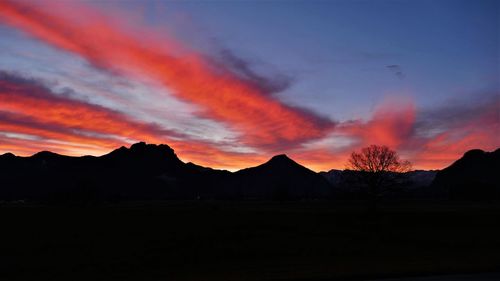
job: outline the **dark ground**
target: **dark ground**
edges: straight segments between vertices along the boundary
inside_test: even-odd
[[[376,218],[367,214],[362,202],[303,202],[287,203],[243,202],[157,202],[88,207],[49,207],[18,204],[0,207],[0,280],[251,280],[359,280],[372,278],[500,271],[500,203],[428,203],[402,202],[385,204]]]

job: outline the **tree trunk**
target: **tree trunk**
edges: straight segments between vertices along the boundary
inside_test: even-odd
[[[368,210],[371,214],[376,215],[378,211],[378,202],[380,198],[379,188],[377,185],[373,184],[372,184],[370,188],[370,194]]]

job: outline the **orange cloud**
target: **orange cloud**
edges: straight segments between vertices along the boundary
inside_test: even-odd
[[[191,50],[172,38],[156,32],[135,27],[141,34],[141,38],[132,35],[119,19],[111,20],[90,7],[82,6],[72,9],[61,9],[62,2],[49,2],[42,5],[28,5],[7,0],[0,2],[0,20],[22,30],[55,47],[81,56],[95,66],[134,78],[148,77],[171,89],[176,97],[199,107],[199,116],[222,122],[242,134],[238,144],[254,146],[265,152],[280,150],[290,151],[290,156],[316,170],[327,170],[331,168],[343,168],[350,151],[372,144],[383,144],[398,150],[413,161],[416,168],[443,168],[471,148],[494,149],[499,145],[499,101],[479,105],[464,118],[458,118],[463,112],[443,109],[436,114],[417,112],[413,103],[402,102],[383,103],[368,121],[356,120],[343,123],[336,127],[336,133],[352,140],[351,144],[333,151],[326,147],[303,149],[299,144],[327,137],[334,127],[334,122],[302,109],[284,104],[268,93],[274,88],[258,84],[261,78],[257,76],[243,77]],[[182,159],[209,166],[235,169],[258,164],[269,158],[258,153],[239,153],[222,150],[216,144],[192,139],[180,134],[103,107],[55,95],[48,89],[20,80],[16,81],[5,79],[0,84],[0,134],[0,151],[12,151],[26,154],[46,149],[69,154],[93,153],[101,154],[128,142],[142,140],[155,143],[166,143],[172,146]],[[422,119],[429,119],[428,125],[422,126]],[[421,130],[428,134],[418,134]]]
[[[167,133],[160,128],[153,125],[148,125],[132,121],[124,115],[97,105],[90,104],[83,102],[56,95],[36,81],[18,77],[4,73],[0,73],[0,101],[1,109],[4,113],[4,121],[8,116],[6,114],[23,116],[16,119],[13,118],[7,123],[19,125],[31,122],[31,124],[50,124],[50,131],[55,132],[58,126],[63,126],[67,129],[63,133],[69,136],[74,135],[74,131],[91,132],[95,135],[118,135],[135,139],[145,139],[149,141],[156,141],[159,139],[151,139],[154,134],[159,135]]]
[[[459,158],[468,150],[476,148],[487,150],[494,150],[500,146],[500,102],[497,94],[490,96],[476,96],[474,100],[468,101],[461,101],[449,104],[430,110],[422,110],[417,112],[413,103],[397,101],[386,102],[379,106],[371,119],[365,122],[359,121],[348,122],[339,126],[339,131],[358,141],[347,149],[352,150],[371,144],[383,144],[397,150],[404,156],[413,162],[413,167],[421,169],[440,169],[446,167]]]
[[[408,102],[395,101],[387,102],[387,101],[378,107],[371,119],[365,122],[361,120],[356,120],[344,123],[339,127],[339,131],[357,140],[356,147],[360,147],[367,146],[371,144],[384,145],[394,148],[397,148],[404,144],[412,136],[416,115],[414,103]]]
[[[461,101],[457,103],[448,104],[431,110],[424,110],[416,111],[414,103],[397,100],[382,103],[375,111],[372,117],[368,121],[357,120],[341,123],[337,128],[337,134],[352,140],[351,144],[334,150],[319,146],[290,154],[316,170],[328,170],[332,168],[343,169],[351,151],[373,144],[386,145],[398,151],[405,160],[410,160],[416,169],[442,169],[461,157],[468,150],[478,148],[489,151],[497,149],[500,145],[500,102],[497,94],[485,97],[477,97],[472,101]]]
[[[225,168],[237,168],[257,163],[264,158],[258,155],[224,151],[218,148],[213,144],[195,140],[191,140],[175,132],[164,129],[154,124],[141,122],[133,119],[122,113],[105,108],[101,106],[71,99],[54,93],[40,82],[0,71],[0,139],[0,151],[9,151],[25,155],[49,149],[55,152],[73,155],[92,154],[96,155],[105,153],[122,145],[141,140],[153,143],[167,143],[173,147],[182,159],[209,166]]]
[[[0,4],[0,19],[31,34],[46,42],[65,50],[82,56],[94,65],[107,69],[120,71],[129,75],[144,75],[156,79],[172,90],[177,97],[200,107],[200,116],[223,122],[242,134],[242,142],[258,147],[291,146],[309,140],[324,137],[333,126],[333,122],[304,110],[283,104],[251,83],[224,69],[216,68],[202,56],[185,48],[178,42],[172,39],[135,38],[116,25],[107,20],[89,7],[79,7],[70,14],[57,13],[58,9],[42,8],[3,0]]]
[[[488,151],[492,151],[500,147],[500,103],[497,94],[483,101],[478,97],[479,102],[469,102],[465,104],[455,105],[449,108],[439,108],[433,115],[428,122],[434,125],[439,121],[435,119],[446,117],[447,119],[441,120],[441,127],[442,132],[430,137],[417,140],[413,147],[414,152],[412,156],[415,166],[428,169],[440,169],[449,165],[459,158],[467,151],[474,148],[478,148]],[[424,124],[424,131],[430,129]]]

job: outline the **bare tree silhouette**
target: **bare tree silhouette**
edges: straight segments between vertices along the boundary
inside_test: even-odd
[[[386,192],[394,189],[402,184],[405,180],[405,173],[411,171],[411,163],[400,159],[396,151],[392,150],[386,146],[372,145],[361,149],[361,151],[353,151],[348,161],[347,167],[352,170],[357,171],[356,176],[358,181],[367,188],[371,204],[371,210],[376,211],[379,199]]]

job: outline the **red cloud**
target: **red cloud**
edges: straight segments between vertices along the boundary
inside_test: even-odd
[[[459,158],[468,150],[475,148],[492,151],[500,147],[500,102],[496,93],[493,98],[477,104],[470,102],[460,108],[455,107],[449,110],[451,113],[441,109],[434,118],[441,118],[440,114],[446,116],[454,116],[453,120],[442,120],[443,124],[442,132],[430,137],[418,140],[413,148],[414,152],[412,156],[415,166],[430,169],[439,169],[447,166]],[[430,122],[438,122],[431,119]]]
[[[134,76],[145,76],[155,79],[172,90],[177,97],[201,107],[198,115],[223,122],[242,133],[241,142],[262,148],[290,148],[304,142],[324,137],[333,129],[334,123],[302,109],[283,104],[266,92],[266,88],[255,84],[259,77],[250,81],[224,68],[218,68],[211,62],[195,52],[187,50],[178,42],[170,38],[160,40],[155,32],[141,39],[128,34],[124,29],[87,7],[64,11],[56,7],[57,3],[44,3],[45,9],[4,0],[0,2],[0,20],[21,29],[54,46],[81,56],[97,67]],[[255,154],[234,153],[221,150],[212,144],[180,137],[173,132],[135,120],[123,114],[99,106],[55,96],[47,90],[32,88],[27,84],[4,81],[0,86],[0,131],[20,134],[33,135],[40,139],[31,140],[1,136],[0,150],[26,153],[48,148],[54,143],[53,150],[61,152],[90,151],[88,147],[94,147],[96,152],[103,153],[124,143],[124,138],[172,145],[182,158],[205,165],[237,168],[253,165],[264,161],[266,157]],[[384,144],[401,151],[414,162],[416,168],[443,168],[471,148],[494,149],[499,145],[499,105],[497,97],[495,102],[480,105],[476,111],[457,122],[452,120],[463,113],[452,110],[445,111],[449,115],[435,114],[428,127],[421,127],[420,120],[429,114],[415,111],[415,106],[410,103],[386,103],[377,109],[372,118],[367,121],[356,120],[339,125],[336,132],[355,141],[344,150],[333,152],[325,148],[293,151],[289,153],[302,163],[317,169],[343,168],[349,152],[360,147],[372,144]],[[433,133],[436,124],[440,124],[439,133]],[[419,128],[430,134],[418,135]],[[149,34],[149,30],[143,30],[142,34]],[[46,142],[42,140],[54,140],[59,142]]]
[[[202,56],[194,52],[185,50],[180,43],[171,38],[159,40],[151,37],[138,39],[128,34],[119,27],[103,17],[98,16],[98,12],[86,7],[80,7],[72,10],[72,14],[58,13],[58,9],[39,8],[3,0],[0,4],[0,19],[33,35],[46,42],[65,50],[78,54],[99,67],[135,75],[144,75],[156,79],[172,90],[177,97],[183,100],[200,106],[200,116],[224,122],[243,134],[242,139],[244,143],[260,147],[272,147],[276,145],[293,145],[309,140],[324,137],[333,126],[333,122],[306,111],[283,104],[266,93],[262,89],[226,70],[217,68]]]
[[[352,140],[352,144],[334,151],[324,147],[310,149],[290,154],[303,163],[308,163],[308,165],[316,170],[328,170],[332,168],[343,169],[351,151],[373,144],[387,145],[399,151],[404,159],[412,161],[414,167],[418,169],[440,169],[446,167],[459,158],[468,150],[478,148],[489,151],[497,149],[500,145],[500,102],[496,94],[483,100],[479,96],[473,101],[462,101],[457,104],[447,105],[431,110],[416,111],[413,103],[397,101],[385,102],[375,111],[371,119],[364,121],[359,120],[343,123],[337,127],[337,133]]]
[[[415,107],[413,103],[407,102],[403,103],[399,102],[385,102],[376,110],[373,116],[369,121],[365,122],[359,120],[347,122],[340,126],[339,131],[358,140],[356,147],[362,146],[366,146],[371,144],[386,145],[393,148],[398,148],[407,142],[412,136],[413,128],[416,116]]]
[[[166,130],[154,124],[146,123],[134,120],[125,114],[96,105],[68,98],[54,93],[38,81],[24,78],[0,71],[0,133],[0,151],[9,151],[25,155],[49,149],[55,152],[72,155],[91,154],[102,154],[120,146],[135,141],[142,140],[154,143],[169,143],[182,158],[204,165],[216,167],[244,167],[263,160],[262,156],[224,151],[209,143],[184,138],[180,142],[178,133]]]

